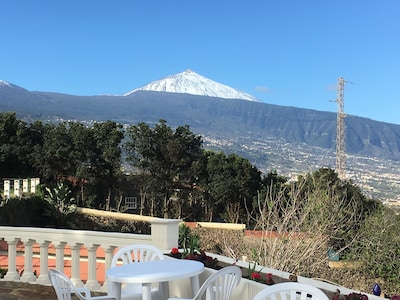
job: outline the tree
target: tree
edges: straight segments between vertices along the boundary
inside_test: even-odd
[[[257,196],[257,192],[261,186],[261,172],[247,160],[234,154],[230,154],[228,157],[228,164],[230,164],[232,169],[232,173],[234,177],[235,186],[237,190],[236,193],[237,204],[234,204],[238,209],[231,211],[227,209],[228,216],[227,220],[236,223],[240,221],[243,222],[247,221],[245,215],[246,215],[247,207],[252,204],[253,198]]]
[[[328,168],[321,168],[312,173],[308,173],[305,177],[299,176],[298,181],[298,185],[301,191],[299,191],[307,201],[316,201],[327,207],[331,207],[333,199],[340,199],[343,205],[341,209],[337,210],[326,211],[326,214],[332,214],[333,211],[338,219],[353,219],[353,222],[346,222],[347,226],[341,226],[333,230],[335,234],[330,240],[330,246],[334,251],[346,253],[353,242],[355,240],[362,222],[370,212],[377,208],[377,202],[366,198],[359,188],[347,180],[340,180],[337,173],[333,170]],[[321,197],[322,193],[326,196]],[[324,199],[326,203],[323,204]]]
[[[82,205],[85,201],[85,195],[84,191],[85,185],[89,184],[91,180],[95,177],[93,165],[95,164],[98,154],[97,147],[92,128],[85,126],[81,123],[75,122],[70,122],[68,132],[71,138],[73,146],[72,152],[70,156],[73,161],[74,166],[72,170],[71,177],[67,178],[74,182],[73,184],[80,187],[80,197],[77,197],[77,206],[80,203],[79,198],[80,198]],[[85,204],[89,204],[87,200]]]
[[[113,191],[117,186],[121,175],[122,177],[121,160],[121,149],[120,145],[122,141],[124,134],[122,130],[122,125],[108,120],[107,122],[95,123],[92,130],[95,146],[95,150],[90,166],[93,170],[93,175],[100,184],[97,188],[102,188],[106,190],[105,205],[106,210],[111,210],[111,202],[113,198]]]
[[[107,122],[95,123],[93,127],[87,127],[80,123],[76,122],[66,122],[55,125],[48,125],[40,127],[37,123],[34,127],[40,130],[32,130],[32,132],[42,132],[42,140],[34,149],[35,167],[45,181],[54,182],[65,180],[69,180],[73,187],[80,186],[80,198],[83,203],[90,204],[92,200],[85,199],[84,186],[90,185],[92,193],[91,198],[106,199],[106,203],[102,205],[110,210],[110,203],[112,199],[112,193],[120,181],[121,172],[121,151],[120,144],[123,138],[122,125],[116,123],[108,120]]]
[[[54,125],[49,125],[44,133],[44,139],[43,146],[36,154],[36,165],[43,179],[51,179],[57,182],[65,178],[74,173],[74,151],[72,139],[68,131],[68,123],[61,123],[56,126]]]
[[[207,215],[210,221],[214,218],[223,218],[228,222],[237,223],[241,216],[245,215],[247,205],[251,204],[252,200],[260,186],[261,178],[260,171],[249,163],[249,161],[234,154],[231,154],[227,156],[223,153],[207,152],[207,164],[206,168],[207,172],[207,180],[203,180],[204,188],[207,194],[205,200]]]
[[[43,153],[46,132],[53,127],[50,125],[44,124],[39,121],[35,121],[27,128],[28,130],[27,138],[24,139],[23,144],[25,149],[24,152],[28,154],[25,156],[26,162],[32,168],[32,172],[26,172],[23,176],[32,176],[37,177],[41,175],[40,169],[40,163]]]
[[[26,160],[27,150],[23,144],[24,139],[27,134],[27,124],[17,119],[15,113],[7,112],[5,113],[0,113],[0,177],[17,177],[23,175],[27,165],[27,158]]]
[[[124,145],[128,155],[127,159],[132,165],[134,169],[140,170],[142,176],[147,177],[147,185],[153,189],[153,195],[159,199],[158,203],[161,208],[160,214],[168,218],[172,201],[171,196],[174,189],[181,189],[191,185],[193,181],[193,175],[191,171],[193,162],[200,156],[202,141],[200,136],[197,136],[191,132],[189,126],[179,126],[173,131],[167,124],[165,120],[159,120],[161,121],[152,128],[143,122],[127,128],[127,141]]]

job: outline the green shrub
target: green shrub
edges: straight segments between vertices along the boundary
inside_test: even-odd
[[[400,216],[392,210],[388,208],[383,207],[377,210],[368,217],[362,225],[360,230],[360,234],[355,244],[351,249],[350,258],[361,262],[365,273],[376,278],[381,278],[384,282],[385,290],[394,292],[400,288],[399,282],[400,274]]]
[[[0,207],[0,225],[17,226],[47,227],[53,222],[45,216],[45,211],[50,207],[45,200],[38,196],[31,196],[33,197],[20,199],[18,198],[12,198],[7,201],[3,207]]]

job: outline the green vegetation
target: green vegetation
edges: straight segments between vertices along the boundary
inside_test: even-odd
[[[64,183],[60,183],[54,188],[50,188],[46,187],[46,193],[44,198],[49,204],[49,208],[45,211],[45,215],[51,220],[55,220],[55,225],[57,228],[64,227],[72,227],[73,214],[75,213],[76,209],[76,205],[74,204],[74,200],[68,187]]]
[[[18,178],[41,177],[42,187],[37,195],[24,195],[19,199],[6,199],[0,209],[0,224],[34,226],[73,227],[75,206],[121,211],[125,209],[123,199],[128,196],[136,196],[138,201],[135,213],[168,218],[179,218],[188,221],[212,221],[244,223],[248,229],[259,229],[266,233],[258,244],[252,247],[259,264],[290,272],[309,276],[318,274],[319,267],[327,262],[328,248],[346,258],[362,262],[364,272],[370,276],[378,277],[393,288],[397,288],[400,268],[399,216],[378,202],[368,198],[351,181],[341,181],[333,170],[325,168],[298,177],[296,181],[291,181],[273,171],[263,174],[247,160],[235,154],[227,155],[221,152],[206,151],[202,147],[202,138],[193,134],[188,126],[169,127],[164,119],[152,126],[142,123],[125,128],[121,125],[110,121],[95,124],[89,128],[78,122],[46,124],[39,122],[28,124],[18,120],[14,113],[0,113],[0,178]],[[181,242],[186,250],[198,248],[198,239],[181,229]]]
[[[399,284],[400,272],[400,237],[399,233],[400,227],[400,215],[389,209],[381,206],[370,213],[361,225],[356,242],[350,249],[348,257],[350,259],[361,262],[362,269],[364,273],[370,275],[371,277],[378,278],[383,281],[386,289],[398,292],[400,288]]]

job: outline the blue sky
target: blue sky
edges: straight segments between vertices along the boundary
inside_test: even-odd
[[[42,0],[0,0],[0,78],[29,90],[58,92],[79,95],[122,94],[168,75],[191,69],[199,74],[257,97],[267,103],[336,112],[336,85],[339,76],[350,82],[345,85],[345,113],[400,125],[400,18],[400,1],[396,0],[237,0],[167,1],[121,0],[117,1],[91,0],[46,1]]]

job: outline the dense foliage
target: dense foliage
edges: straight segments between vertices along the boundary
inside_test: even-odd
[[[365,220],[361,225],[356,243],[350,249],[349,258],[361,263],[362,270],[367,274],[383,281],[384,285],[387,290],[399,291],[400,265],[400,237],[399,233],[400,227],[400,216],[392,210],[382,206],[373,211]]]

